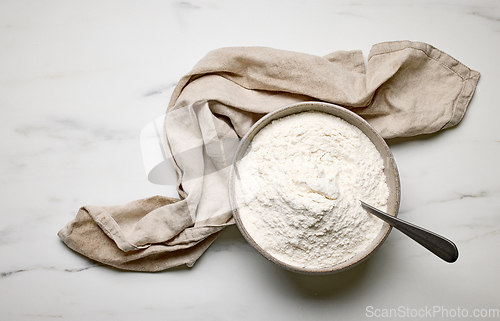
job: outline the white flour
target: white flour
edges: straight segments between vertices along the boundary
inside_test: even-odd
[[[383,160],[373,144],[360,130],[337,117],[322,112],[302,112],[273,121],[256,134],[244,157],[237,164],[239,178],[235,183],[235,194],[241,219],[250,236],[265,250],[281,261],[294,266],[308,268],[326,268],[350,259],[369,245],[381,230],[382,221],[366,213],[358,202],[362,200],[385,211],[389,194],[383,170]]]

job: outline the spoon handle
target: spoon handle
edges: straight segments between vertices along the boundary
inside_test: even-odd
[[[360,200],[362,206],[365,210],[383,220],[392,226],[396,228],[420,244],[445,261],[451,263],[455,262],[458,258],[458,249],[453,242],[435,233],[385,213],[361,201]]]

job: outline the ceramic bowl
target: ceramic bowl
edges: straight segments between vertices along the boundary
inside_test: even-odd
[[[396,164],[393,156],[386,142],[372,126],[359,116],[345,108],[336,105],[320,102],[304,102],[286,106],[266,115],[256,122],[241,140],[234,156],[231,168],[229,182],[229,194],[231,206],[237,226],[248,243],[267,259],[281,267],[294,272],[309,274],[325,274],[337,272],[344,270],[358,264],[367,258],[376,249],[381,245],[390,233],[391,228],[388,224],[384,222],[381,230],[375,239],[364,251],[359,253],[347,261],[327,268],[315,269],[317,268],[304,268],[291,265],[281,261],[276,258],[263,249],[250,235],[242,222],[238,208],[235,192],[235,180],[238,179],[236,174],[237,170],[236,167],[239,160],[244,156],[246,151],[254,136],[264,127],[274,120],[283,117],[293,114],[308,111],[317,111],[327,113],[338,117],[360,129],[372,142],[382,157],[384,162],[384,171],[389,189],[389,196],[387,209],[387,213],[394,216],[398,214],[400,198],[400,180]]]

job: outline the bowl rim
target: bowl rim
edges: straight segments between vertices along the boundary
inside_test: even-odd
[[[375,146],[383,158],[384,164],[384,171],[386,179],[390,180],[389,192],[390,192],[387,212],[391,215],[398,216],[401,190],[399,173],[397,167],[394,157],[386,142],[377,131],[363,118],[346,108],[331,103],[311,101],[307,101],[287,105],[267,114],[254,123],[240,141],[232,160],[229,175],[229,200],[234,219],[238,228],[247,242],[263,256],[270,261],[287,270],[304,274],[329,274],[343,271],[356,265],[367,259],[386,240],[392,229],[390,225],[384,222],[381,230],[375,239],[370,245],[367,251],[360,252],[352,258],[327,268],[305,268],[289,264],[278,259],[262,248],[252,237],[246,229],[241,219],[235,197],[235,180],[237,176],[237,163],[244,155],[254,136],[264,127],[276,119],[303,112],[314,111],[324,112],[340,118],[361,130],[370,140]]]

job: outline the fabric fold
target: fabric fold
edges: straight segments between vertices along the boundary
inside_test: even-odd
[[[210,52],[180,79],[173,93],[167,109],[164,126],[165,145],[178,175],[178,190],[180,199],[157,196],[117,206],[84,206],[79,210],[75,219],[59,232],[59,237],[73,250],[99,262],[122,269],[140,271],[159,271],[185,264],[191,267],[227,225],[234,224],[228,197],[229,166],[240,139],[256,121],[266,114],[289,104],[305,101],[324,101],[345,107],[365,118],[385,138],[404,137],[432,133],[457,125],[462,119],[479,80],[479,72],[470,69],[449,55],[428,44],[408,41],[378,43],[371,48],[366,65],[361,51],[337,51],[323,57],[264,47],[244,47],[222,48]]]

